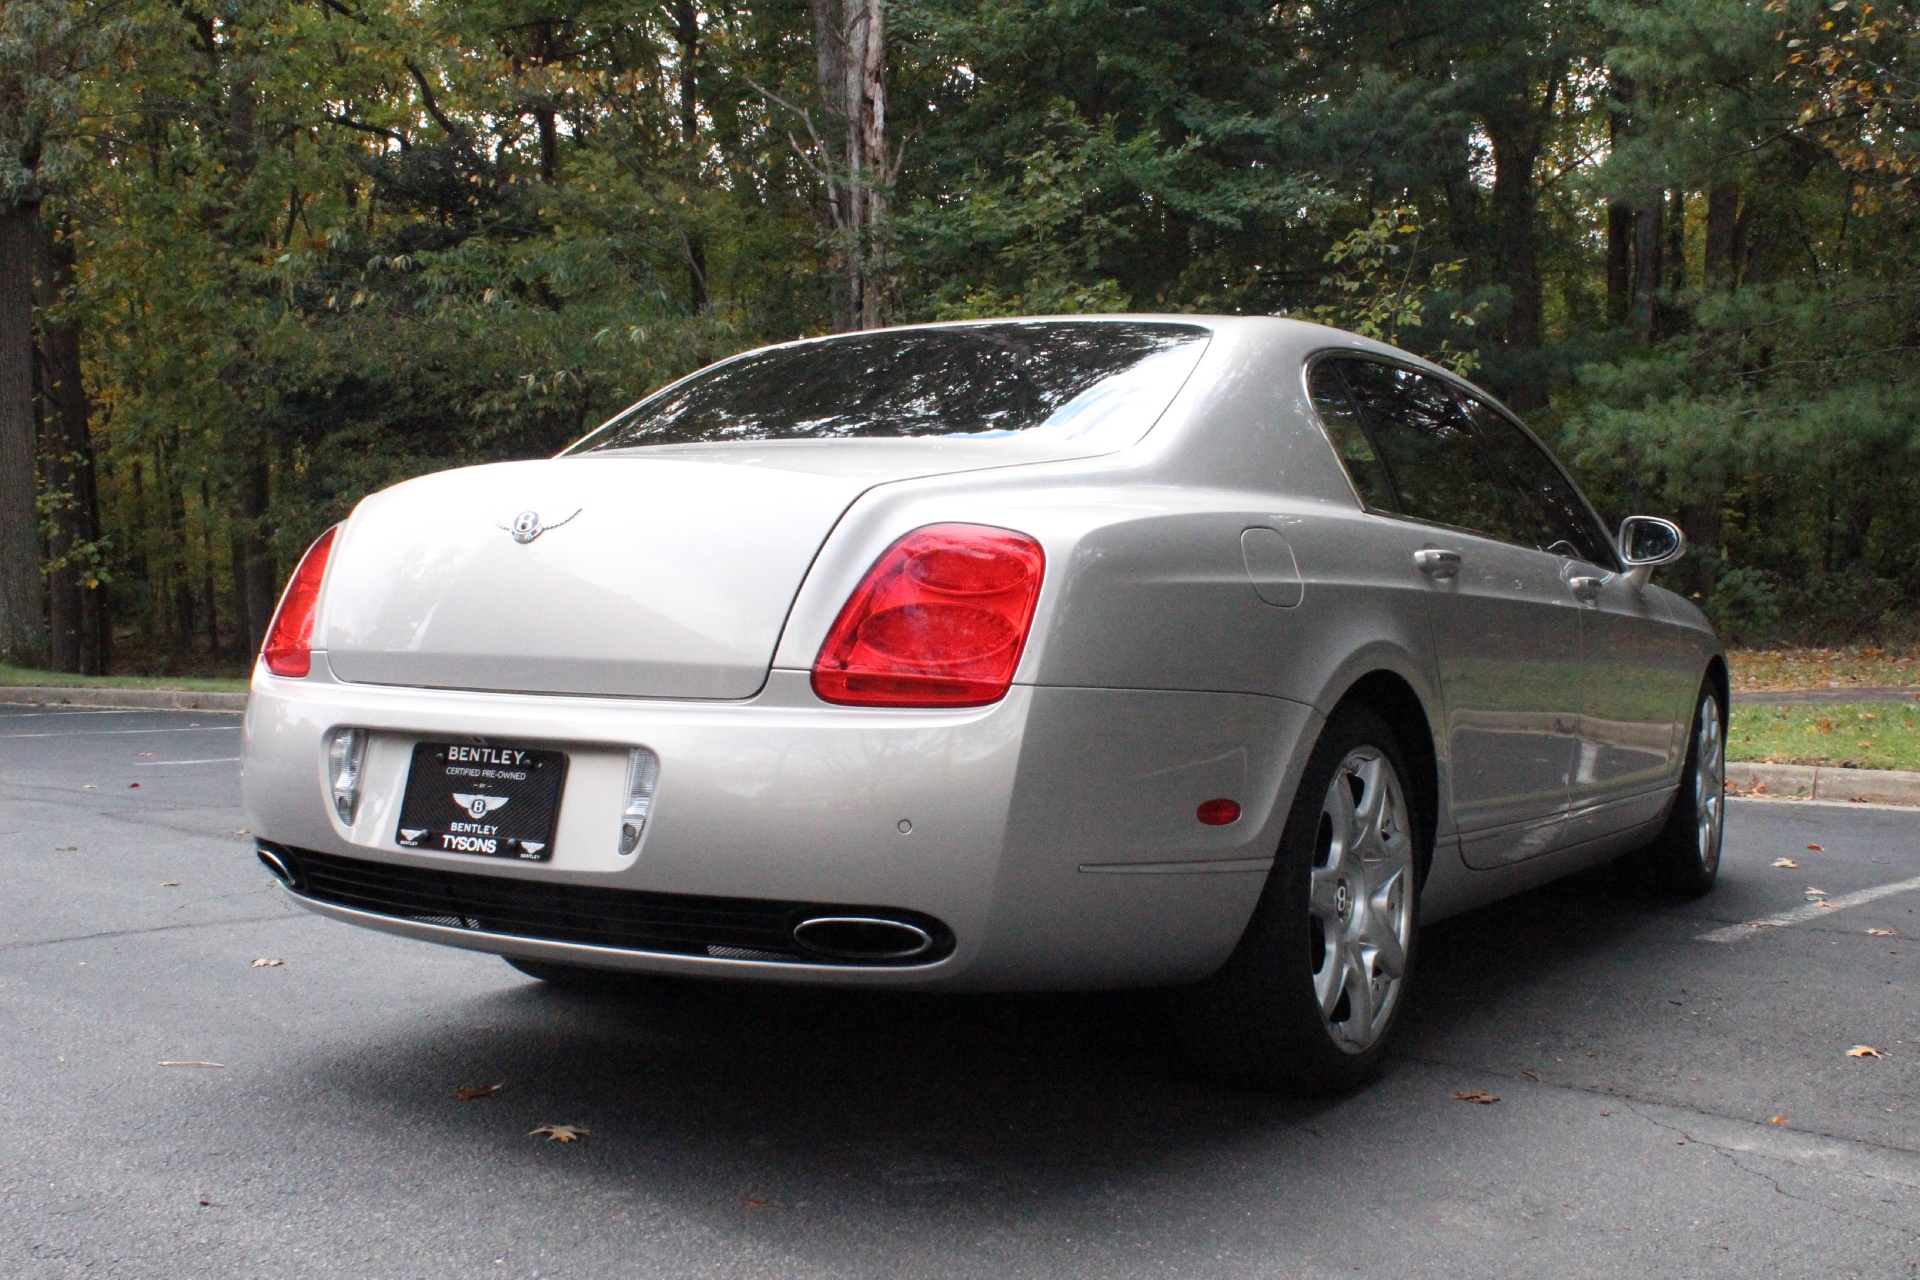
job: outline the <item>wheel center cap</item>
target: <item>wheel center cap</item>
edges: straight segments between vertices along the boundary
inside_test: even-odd
[[[1334,898],[1334,903],[1338,916],[1343,924],[1350,922],[1354,903],[1353,895],[1348,882],[1343,879],[1337,883]]]

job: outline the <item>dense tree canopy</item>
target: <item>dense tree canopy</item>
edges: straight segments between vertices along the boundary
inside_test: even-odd
[[[552,452],[664,380],[738,348],[838,328],[930,318],[1101,310],[1290,313],[1361,329],[1454,365],[1508,399],[1560,446],[1610,519],[1638,509],[1680,518],[1698,549],[1668,580],[1701,598],[1736,638],[1867,635],[1905,626],[1920,577],[1920,238],[1914,192],[1920,100],[1915,18],[1855,0],[1341,0],[1273,6],[1218,0],[834,0],[624,5],[588,0],[4,0],[0,34],[0,649],[67,668],[233,666],[258,641],[280,582],[308,540],[374,487],[448,464]]]

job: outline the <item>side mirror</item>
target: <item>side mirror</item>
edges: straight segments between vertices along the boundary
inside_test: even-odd
[[[1623,520],[1617,536],[1618,553],[1627,568],[1626,579],[1635,588],[1644,587],[1654,568],[1678,560],[1685,552],[1685,539],[1682,530],[1673,522],[1657,517],[1634,515]]]

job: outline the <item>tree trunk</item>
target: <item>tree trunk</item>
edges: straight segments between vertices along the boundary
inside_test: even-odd
[[[1609,322],[1615,329],[1624,326],[1630,318],[1633,290],[1634,212],[1626,202],[1614,201],[1608,205],[1606,282],[1607,290],[1607,311]]]
[[[698,100],[699,84],[698,76],[702,34],[697,7],[691,0],[675,0],[673,7],[679,63],[678,88],[681,141],[689,183],[698,183],[700,172]],[[709,297],[703,237],[696,228],[683,230],[691,307],[696,314],[708,309]]]
[[[1684,189],[1676,187],[1669,192],[1666,225],[1665,265],[1667,270],[1667,287],[1676,294],[1686,288],[1686,197]]]
[[[80,327],[72,318],[49,319],[49,311],[72,300],[76,264],[70,227],[63,226],[59,235],[44,239],[39,304],[43,309],[38,327],[42,364],[44,454],[48,490],[56,499],[50,513],[48,586],[50,625],[50,666],[53,670],[101,675],[105,668],[105,601],[94,570],[100,530],[95,457],[90,434],[90,406],[82,376]]]
[[[1635,339],[1642,344],[1650,344],[1654,338],[1655,303],[1662,277],[1662,241],[1661,226],[1662,204],[1660,193],[1654,192],[1645,197],[1634,212],[1634,238],[1635,260],[1632,315]]]
[[[1739,186],[1736,182],[1725,181],[1713,184],[1709,189],[1704,242],[1703,273],[1706,285],[1710,288],[1725,289],[1734,286],[1738,273]]]
[[[46,628],[44,619],[41,544],[38,515],[34,383],[35,348],[33,326],[34,276],[40,254],[41,232],[38,202],[7,201],[0,209],[0,657],[22,665],[38,666],[46,661]]]
[[[254,456],[248,463],[241,482],[240,504],[247,614],[246,623],[249,652],[258,652],[277,602],[277,577],[270,544],[265,534],[271,494],[271,470],[263,442],[255,442]]]
[[[1545,389],[1527,356],[1541,345],[1543,307],[1537,255],[1535,170],[1543,136],[1544,117],[1551,109],[1551,90],[1545,111],[1528,103],[1519,108],[1490,115],[1486,124],[1494,155],[1495,169],[1492,203],[1495,226],[1496,280],[1508,288],[1511,298],[1505,333],[1507,347],[1522,355],[1520,377],[1508,396],[1517,410],[1534,409],[1545,402]]]
[[[829,156],[828,206],[843,278],[843,289],[835,309],[835,331],[879,327],[885,320],[885,300],[880,269],[893,164],[887,147],[884,26],[881,0],[812,0],[820,91],[829,119],[844,134],[839,157]]]

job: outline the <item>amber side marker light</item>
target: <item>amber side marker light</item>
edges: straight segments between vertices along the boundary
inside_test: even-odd
[[[311,640],[318,594],[338,526],[326,530],[306,552],[291,578],[271,624],[262,651],[262,658],[269,671],[276,675],[291,677],[306,677],[311,669]]]
[[[1220,826],[1232,824],[1238,820],[1242,812],[1240,804],[1229,798],[1216,798],[1205,801],[1197,807],[1196,816],[1200,823],[1212,826]]]
[[[1019,532],[980,525],[942,524],[918,529],[895,542],[868,571],[837,617],[814,664],[811,687],[822,700],[843,705],[903,707],[968,707],[993,703],[1007,694],[1027,639],[1044,574],[1044,553],[1036,540]]]

